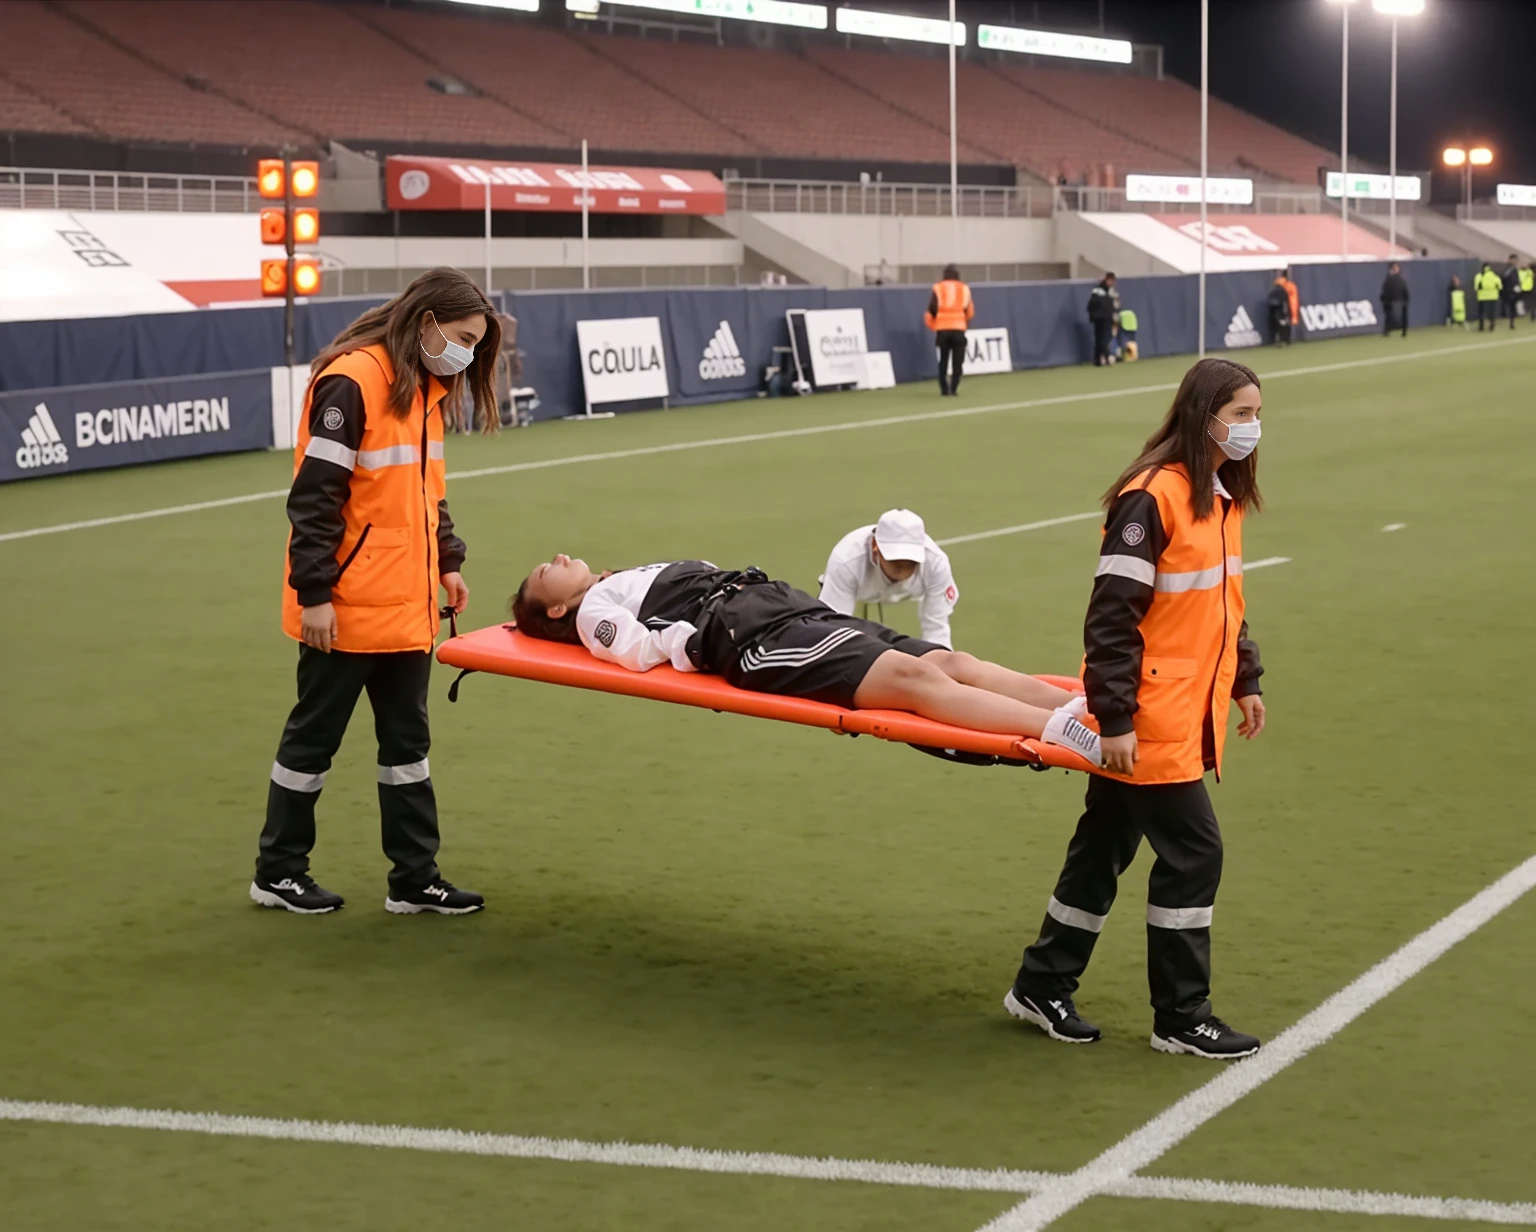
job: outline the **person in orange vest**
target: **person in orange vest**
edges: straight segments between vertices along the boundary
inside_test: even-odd
[[[934,284],[925,318],[928,328],[934,331],[938,350],[940,395],[956,395],[962,374],[967,344],[967,328],[976,313],[970,288],[961,280],[957,267],[949,264],[944,270],[942,280]]]
[[[1285,346],[1291,344],[1293,327],[1299,320],[1299,289],[1291,278],[1289,268],[1277,274],[1269,295],[1269,302],[1273,341],[1276,346]]]
[[[497,424],[494,377],[501,333],[490,303],[471,280],[455,268],[424,272],[396,298],[360,316],[314,359],[298,434],[287,512],[290,523],[282,618],[283,630],[298,643],[298,700],[284,727],[272,771],[250,898],[261,905],[310,915],[335,911],[344,899],[320,887],[309,874],[316,804],[360,693],[366,690],[374,712],[383,849],[392,862],[385,907],[394,914],[466,914],[483,908],[483,896],[451,885],[438,869],[439,825],[429,765],[428,679],[441,614],[463,612],[469,592],[460,573],[467,549],[455,533],[445,497],[444,412],[467,386],[483,429]],[[439,613],[438,587],[446,594],[448,607]]]
[[[1211,769],[1220,777],[1230,702],[1242,712],[1238,734],[1252,740],[1265,728],[1260,659],[1244,618],[1242,529],[1245,513],[1261,508],[1254,451],[1260,436],[1261,392],[1250,368],[1210,357],[1189,370],[1163,423],[1107,493],[1104,533],[1085,624],[1086,724],[1100,730],[1105,772],[1089,777],[1086,805],[1036,941],[1028,947],[1004,1006],[1059,1040],[1089,1044],[1101,1034],[1075,1011],[1073,997],[1116,896],[1118,879],[1145,836],[1156,853],[1148,893],[1148,969],[1153,1015],[1152,1048],[1224,1060],[1253,1054],[1261,1043],[1215,1017],[1210,1000],[1210,930],[1223,859],[1221,833],[1202,776]]]

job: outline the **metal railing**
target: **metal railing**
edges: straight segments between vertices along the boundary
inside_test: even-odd
[[[248,213],[260,210],[261,202],[254,177],[170,175],[104,171],[78,171],[9,167],[0,167],[0,208],[73,209],[105,211],[225,213]]]
[[[948,217],[952,211],[949,185],[907,184],[874,181],[868,183],[755,179],[731,179],[726,181],[727,209],[761,213],[813,213],[822,214]],[[1051,191],[1044,187],[961,186],[956,195],[959,215],[966,217],[1033,218],[1049,217],[1052,211]]]
[[[1475,203],[1469,207],[1463,204],[1456,207],[1456,218],[1461,221],[1536,221],[1536,207],[1501,205],[1494,203]]]
[[[1085,186],[1058,186],[1053,189],[1056,210],[1098,212],[1200,213],[1199,201],[1151,201],[1127,200],[1125,189]],[[1325,212],[1322,190],[1290,189],[1256,189],[1251,204],[1209,203],[1207,213],[1316,214]]]

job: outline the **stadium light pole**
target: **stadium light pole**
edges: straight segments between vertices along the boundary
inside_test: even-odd
[[[1348,204],[1347,155],[1348,147],[1348,78],[1349,56],[1349,10],[1355,0],[1331,0],[1342,8],[1341,101],[1341,148],[1340,159],[1341,193],[1340,197],[1341,219],[1341,260],[1348,262],[1348,224],[1347,220]]]
[[[1208,125],[1209,74],[1209,0],[1201,0],[1201,81],[1200,100],[1201,134],[1200,239],[1198,287],[1198,357],[1204,359],[1206,351],[1206,269],[1207,233]]]
[[[957,111],[956,94],[956,0],[949,0],[948,56],[949,90],[950,172],[952,235],[951,261],[959,261],[958,165]]]
[[[583,138],[581,144],[582,171],[581,220],[582,248],[582,285],[584,290],[590,288],[589,232],[588,144],[587,139]]]
[[[1424,10],[1426,0],[1372,0],[1373,10],[1391,18],[1390,124],[1389,147],[1389,179],[1390,183],[1389,204],[1389,255],[1396,247],[1397,151],[1398,40],[1399,17],[1420,15]]]

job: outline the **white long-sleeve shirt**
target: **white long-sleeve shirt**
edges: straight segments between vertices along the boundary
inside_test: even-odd
[[[582,644],[599,660],[616,663],[630,670],[643,672],[666,662],[682,673],[697,671],[686,655],[686,644],[696,630],[694,625],[682,620],[653,630],[639,620],[640,609],[657,577],[672,562],[665,562],[617,572],[593,585],[582,599],[575,623]]]
[[[901,582],[890,581],[873,557],[873,538],[875,527],[871,524],[847,533],[833,548],[821,581],[820,601],[843,614],[854,615],[857,603],[896,603],[917,599],[922,639],[953,648],[950,618],[959,597],[948,556],[931,537],[925,535],[925,558],[911,578]]]

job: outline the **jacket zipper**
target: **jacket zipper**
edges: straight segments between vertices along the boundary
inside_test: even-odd
[[[1214,730],[1214,703],[1220,672],[1220,664],[1225,653],[1230,611],[1228,595],[1228,546],[1226,538],[1226,523],[1231,503],[1218,496],[1217,500],[1223,500],[1223,509],[1220,532],[1222,560],[1222,580],[1223,632],[1206,716],[1211,725],[1214,770],[1216,781],[1220,783],[1220,763],[1217,735]]]
[[[371,522],[366,524],[356,543],[341,565],[336,578],[336,583],[339,583],[341,579],[364,545],[373,525]]]
[[[426,406],[426,394],[423,393],[424,414],[422,423],[420,476],[422,489],[424,530],[426,538],[425,560],[428,586],[428,627],[431,628],[436,609],[437,587],[432,576],[432,535],[428,505],[427,472],[429,461],[429,442],[428,421],[433,408]]]

